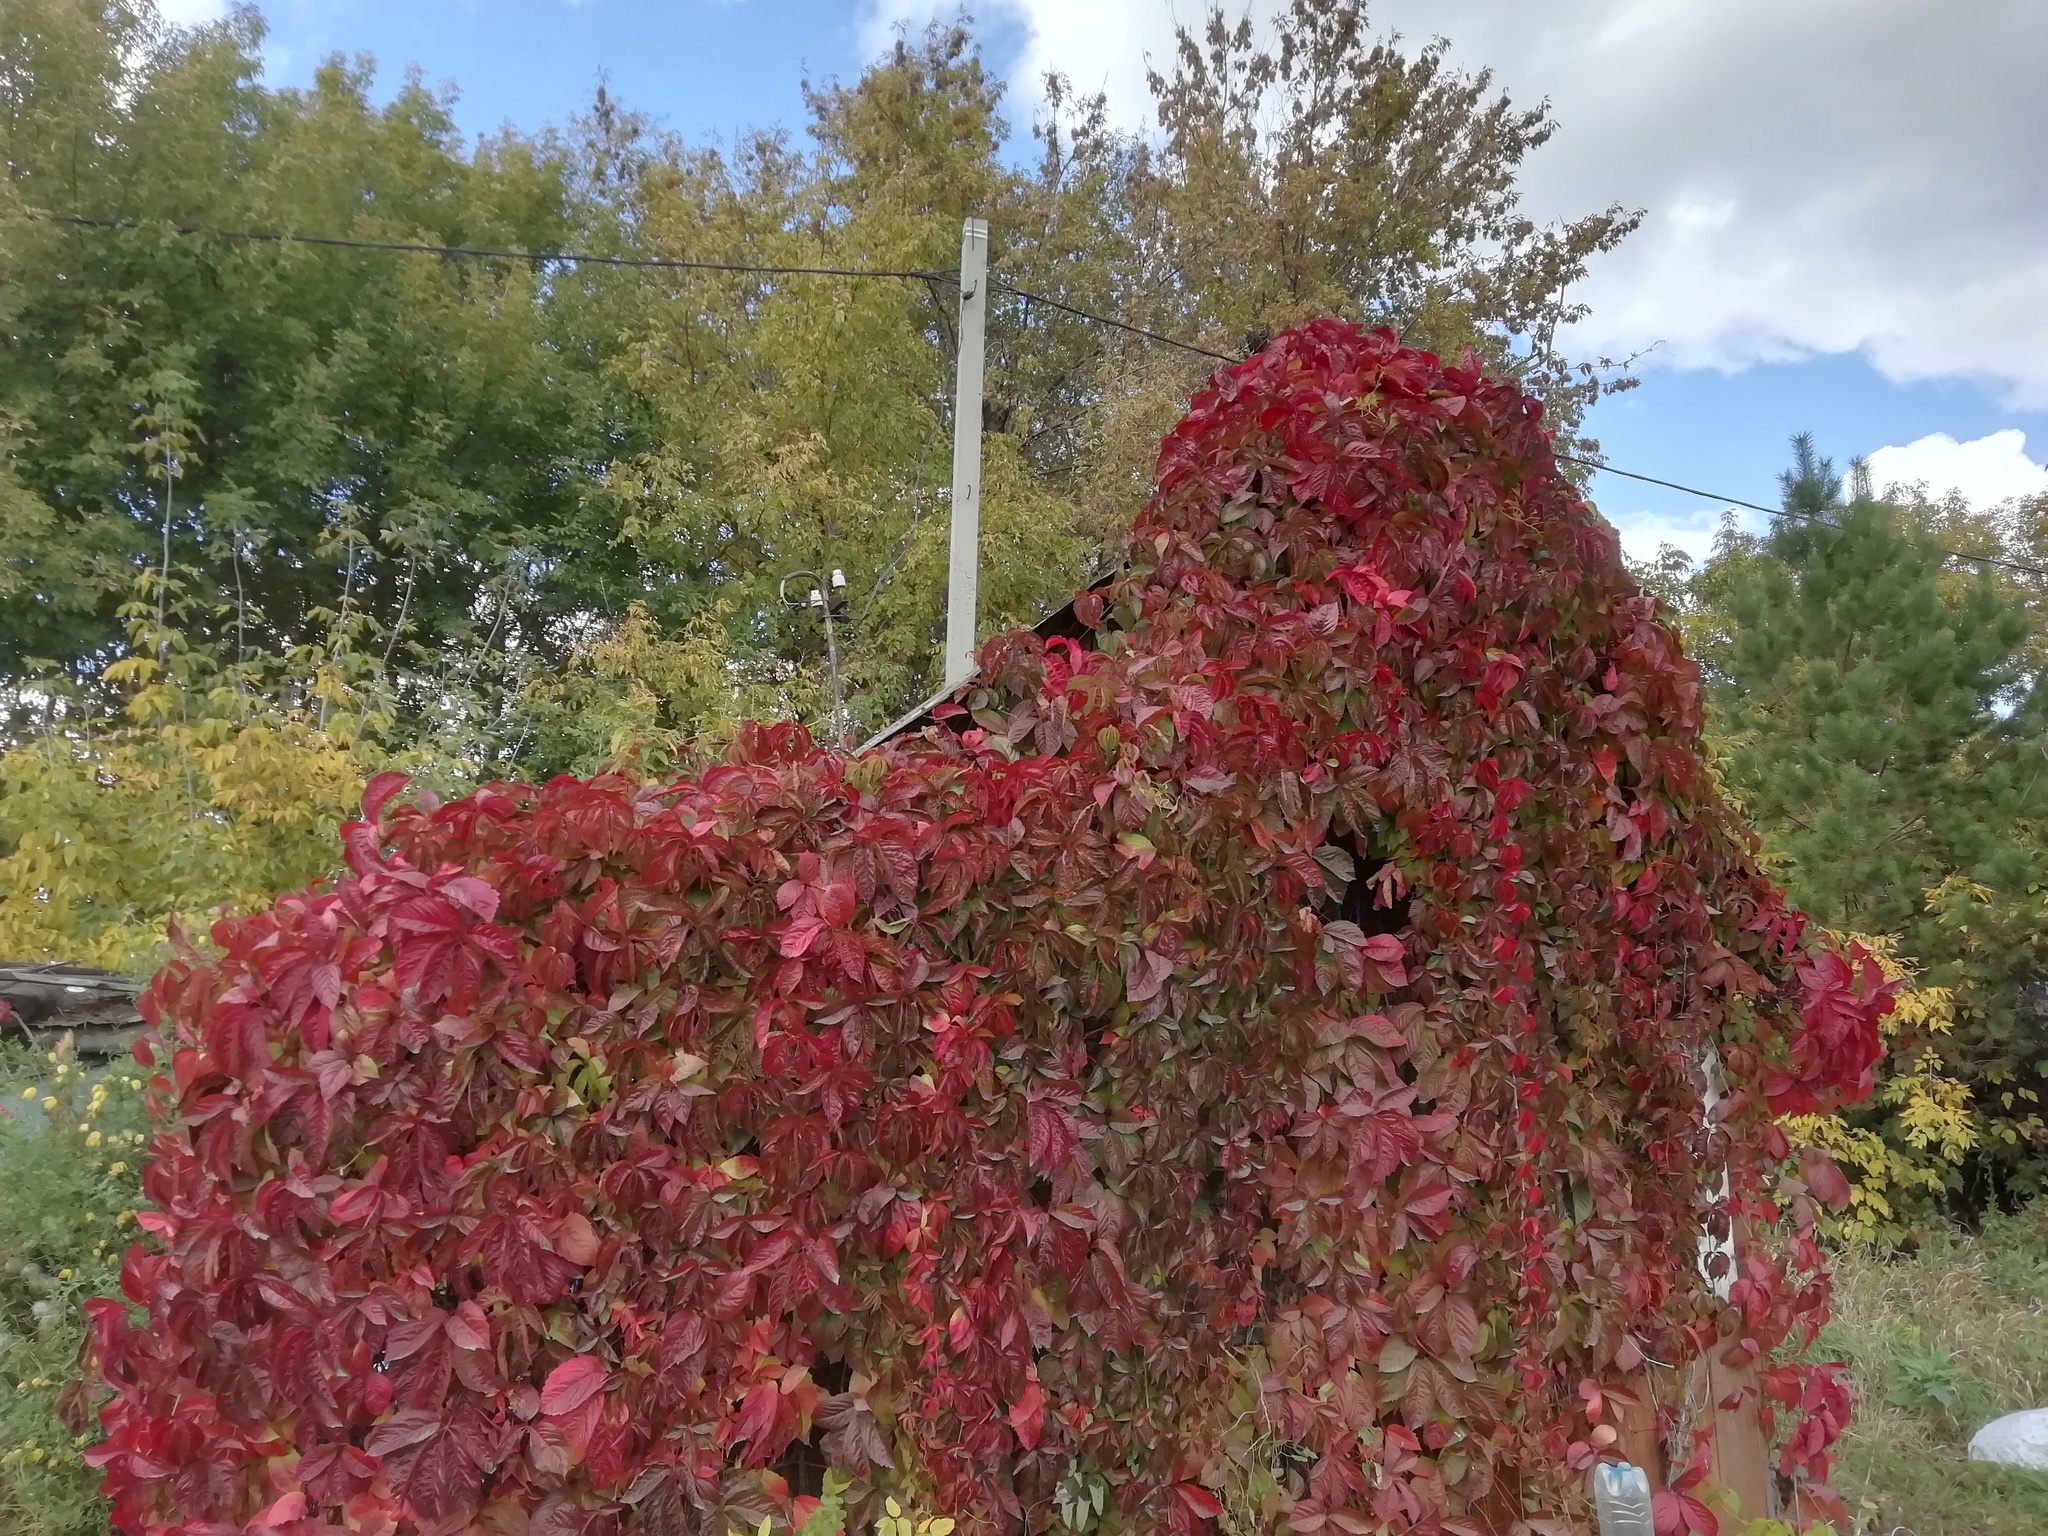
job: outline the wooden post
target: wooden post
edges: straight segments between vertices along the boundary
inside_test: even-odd
[[[1754,1360],[1733,1368],[1721,1358],[1735,1340],[1724,1334],[1706,1360],[1709,1401],[1715,1423],[1711,1457],[1713,1481],[1734,1493],[1740,1501],[1740,1522],[1771,1516],[1769,1449],[1761,1424],[1757,1366]]]

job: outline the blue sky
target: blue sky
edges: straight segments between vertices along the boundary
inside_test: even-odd
[[[2048,444],[2048,204],[2048,117],[2027,85],[2048,60],[2048,9],[2025,0],[1974,0],[1969,22],[1929,22],[1952,10],[1899,0],[1805,0],[1795,24],[1776,0],[1658,9],[1663,0],[1557,0],[1538,8],[1496,0],[1381,0],[1373,15],[1413,36],[1444,32],[1460,65],[1495,68],[1510,91],[1552,100],[1562,131],[1528,168],[1529,203],[1539,216],[1564,215],[1616,200],[1648,210],[1644,231],[1589,279],[1582,350],[1615,353],[1652,347],[1638,389],[1602,402],[1588,425],[1617,465],[1769,504],[1791,432],[1810,429],[1838,462],[1877,451],[1897,479],[1949,477],[1980,499],[2029,485]],[[953,9],[923,0],[269,0],[271,81],[302,84],[330,53],[374,54],[387,90],[409,65],[460,90],[457,119],[469,132],[561,121],[584,106],[602,74],[617,97],[699,142],[767,124],[801,130],[803,78],[851,77],[897,25]],[[1144,59],[1164,50],[1176,9],[1168,0],[986,0],[981,33],[992,64],[1015,83],[1062,67],[1084,88],[1103,87],[1137,126]],[[1701,555],[1720,509],[1690,497],[1602,477],[1595,495],[1637,555],[1668,538]],[[1036,92],[1013,83],[1009,117],[1021,135]],[[196,20],[217,0],[169,0],[166,9]]]

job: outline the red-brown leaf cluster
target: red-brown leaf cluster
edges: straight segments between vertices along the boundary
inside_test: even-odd
[[[1108,1484],[1107,1531],[1195,1532],[1218,1519],[1232,1454],[1264,1435],[1295,1531],[1473,1532],[1505,1510],[1555,1518],[1571,1504],[1605,1398],[1646,1393],[1645,1364],[1695,1361],[1727,1326],[1766,1359],[1812,1336],[1828,1300],[1805,1182],[1786,1177],[1771,1105],[1867,1090],[1885,992],[1872,971],[1818,949],[1767,881],[1701,762],[1698,675],[1619,565],[1614,537],[1558,474],[1536,405],[1510,386],[1325,321],[1218,375],[1165,442],[1125,575],[1077,604],[1089,641],[992,640],[966,712],[859,760],[819,749],[796,727],[748,728],[720,763],[666,785],[615,777],[489,787],[449,806],[397,802],[383,780],[346,836],[347,876],[216,929],[217,958],[173,963],[148,995],[174,1043],[158,1077],[147,1243],[127,1255],[124,1305],[97,1303],[90,1351],[108,1388],[102,1462],[123,1532],[709,1534],[803,1511],[770,1469],[800,1437],[855,1477],[855,1506],[889,1487],[976,1530],[1048,1530],[1063,1477]],[[1787,1470],[1821,1479],[1847,1404],[1833,1377],[1778,1360],[1766,1380],[1790,1427]],[[1699,1273],[1700,1239],[1742,1221],[1727,1304]],[[1716,1052],[1726,1098],[1708,1124],[1704,1086]]]

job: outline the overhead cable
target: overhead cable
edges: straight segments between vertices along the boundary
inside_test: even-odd
[[[1243,361],[1241,356],[1218,352],[1126,322],[1088,312],[1062,301],[997,280],[992,280],[991,286],[1031,303],[1041,304],[1089,322],[1118,330],[1199,356],[1233,364]]]
[[[545,251],[374,240],[293,233],[233,230],[169,223],[161,227],[177,235],[285,245],[300,244],[333,248],[479,259],[505,259],[539,263],[552,262],[631,268],[784,276],[817,276],[925,281],[936,279],[956,281],[953,274],[929,270],[797,266],[626,256],[576,251]],[[158,227],[142,220],[96,218],[66,213],[40,212],[32,215],[53,223],[102,229],[137,230]]]
[[[1737,507],[1762,513],[1773,518],[1788,517],[1832,527],[1841,526],[1823,515],[1788,507],[1771,507],[1619,468],[1602,462],[1555,451],[1553,456],[1561,461]],[[2035,576],[2048,576],[2047,568],[1999,557],[1971,553],[1935,546],[1937,552],[1948,558],[2000,567]]]

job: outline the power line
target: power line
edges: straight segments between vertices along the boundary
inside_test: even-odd
[[[1602,472],[1654,485],[1776,517],[1790,517],[1830,527],[1840,526],[1822,515],[1787,507],[1771,507],[1622,469],[1601,462],[1555,451],[1552,455],[1558,460]],[[2033,576],[2048,576],[2048,568],[1998,557],[1969,553],[1936,546],[1938,552],[1948,558],[2001,567]]]
[[[278,232],[231,230],[195,225],[169,224],[162,226],[176,235],[284,245],[297,244],[346,249],[469,258],[572,263],[614,267],[783,276],[808,275],[836,277],[926,281],[934,279],[956,281],[953,274],[928,270],[792,266],[628,256],[572,251],[545,251],[372,240]],[[155,227],[145,220],[107,219],[37,210],[32,216],[60,224],[112,230],[139,230]]]
[[[1090,322],[1118,330],[1196,355],[1232,364],[1244,361],[1241,356],[1218,352],[1122,321],[1094,314],[1053,298],[1020,288],[995,279],[991,286],[1032,303],[1038,303]]]
[[[161,227],[183,237],[204,237],[269,244],[301,244],[332,248],[469,258],[604,265],[610,267],[770,275],[811,275],[847,278],[958,282],[957,274],[936,270],[787,266],[656,257],[637,257],[565,250],[532,250],[377,240],[269,231],[232,230],[210,226],[172,223]],[[991,286],[1031,303],[1041,304],[1089,322],[1218,361],[1236,363],[1242,359],[1116,319],[1083,310],[1064,301],[997,280]],[[106,230],[141,230],[153,227],[148,220],[104,218],[33,209],[31,216],[53,223]]]
[[[542,251],[375,240],[276,232],[232,230],[187,224],[165,224],[164,229],[181,236],[450,257],[568,263],[630,268],[776,276],[824,276],[837,278],[958,282],[957,274],[934,270],[784,266],[657,257],[636,257],[572,251]],[[1245,361],[1241,356],[1223,353],[1114,318],[1096,314],[1060,300],[998,280],[991,280],[991,287],[1097,325],[1229,365]],[[1828,526],[1838,526],[1820,515],[1746,501],[1554,450],[1556,460],[1776,517],[1794,517]],[[31,210],[30,215],[57,224],[109,230],[140,230],[153,227],[148,221]],[[2048,577],[2048,568],[1994,556],[1976,554],[1935,546],[1945,558],[1999,567],[2032,576]]]

